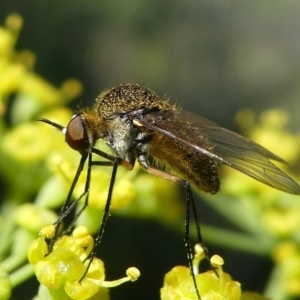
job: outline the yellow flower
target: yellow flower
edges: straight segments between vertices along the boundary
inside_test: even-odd
[[[45,239],[53,236],[53,232],[54,226],[52,225],[45,228],[41,231],[41,235],[39,239],[33,242],[28,253],[29,262],[34,266],[34,270],[39,282],[48,289],[48,294],[54,299],[79,299],[77,300],[89,299],[96,295],[102,295],[102,299],[107,299],[108,292],[105,289],[117,286],[128,281],[135,281],[140,275],[139,271],[135,268],[128,268],[126,277],[113,281],[105,281],[105,271],[103,262],[95,256],[92,261],[87,259],[94,247],[94,240],[89,234],[86,228],[82,226],[78,227],[73,231],[72,236],[62,236],[54,245],[52,251],[48,254],[48,248]],[[43,293],[45,293],[45,288],[43,288]]]
[[[224,263],[223,259],[218,255],[214,255],[210,261],[212,266],[216,270],[210,270],[206,272],[195,275],[198,290],[202,300],[239,300],[241,297],[241,286],[237,281],[233,281],[230,275],[223,272],[222,266]],[[161,290],[161,300],[174,300],[193,299],[198,300],[198,298],[189,268],[182,266],[177,266],[165,275],[163,288]],[[203,249],[197,245],[195,249],[196,253],[193,263],[195,270],[195,265],[199,263],[205,256]]]

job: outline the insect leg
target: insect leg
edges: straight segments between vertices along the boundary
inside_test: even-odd
[[[69,204],[71,200],[73,192],[84,166],[86,160],[89,154],[87,151],[86,153],[82,154],[76,173],[73,180],[66,199],[60,211],[60,213],[59,217],[56,222],[54,222],[55,227],[55,231],[54,236],[50,241],[48,247],[48,255],[52,250],[53,246],[56,240],[58,231],[61,223],[66,216],[74,206],[72,203],[70,209]],[[82,195],[81,195],[77,201],[75,201],[76,203],[87,193],[86,189]]]
[[[92,148],[92,152],[102,157],[107,159],[107,160],[112,162],[111,166],[112,166],[114,161],[116,157],[108,154],[100,150],[101,149]],[[130,163],[129,162],[122,159],[119,159],[119,165],[121,165],[128,169],[128,170],[132,170],[134,165]],[[93,164],[97,164],[95,163],[93,162]]]
[[[105,226],[109,216],[109,212],[111,203],[112,195],[116,177],[118,166],[122,163],[122,159],[116,158],[115,158],[113,162],[109,162],[113,164],[113,168],[110,182],[108,192],[107,198],[105,206],[103,215],[100,229],[95,240],[95,244],[92,252],[89,257],[89,262],[86,269],[84,273],[79,281],[80,282],[84,279],[95,256],[98,248],[101,242],[104,232]],[[93,162],[93,164],[98,165],[102,162]]]
[[[72,202],[64,212],[64,214],[60,216],[62,221],[70,212],[70,211],[74,209],[83,196],[85,196],[85,200],[83,205],[81,209],[77,212],[73,219],[71,223],[66,230],[64,230],[63,234],[68,234],[72,229],[75,223],[78,219],[81,214],[85,209],[88,204],[89,196],[90,183],[91,175],[91,168],[93,164],[92,159],[92,155],[90,152],[88,155],[88,162],[87,173],[84,191],[76,200]],[[111,162],[107,162],[110,163],[111,166]]]
[[[192,204],[192,208],[196,223],[196,228],[198,237],[198,241],[203,248],[206,249],[203,242],[199,224],[197,217],[193,195],[191,189],[190,183],[187,181],[180,178],[176,176],[157,169],[152,167],[149,167],[144,156],[141,155],[137,158],[142,167],[149,173],[163,178],[186,187],[186,206],[185,229],[185,234],[184,241],[187,255],[188,263],[196,293],[199,300],[201,299],[201,297],[197,286],[195,274],[193,268],[193,255],[192,248],[190,242],[190,214],[191,202]],[[207,256],[209,255],[205,252]]]
[[[64,218],[70,213],[81,199],[85,196],[85,200],[83,205],[81,209],[77,212],[71,223],[68,227],[63,233],[68,234],[72,229],[74,224],[85,209],[88,204],[89,196],[89,192],[91,177],[91,170],[92,166],[96,165],[101,166],[113,166],[115,157],[108,154],[98,149],[92,148],[88,153],[88,164],[87,173],[84,191],[79,197],[68,206],[68,204],[72,195],[70,189],[68,197],[68,203],[65,202],[65,204],[61,211],[59,218],[54,224],[61,223]],[[109,161],[92,161],[92,152],[108,160]],[[72,184],[73,189],[74,189],[79,177],[80,173],[79,172],[78,177],[76,172],[76,174]],[[129,163],[125,164],[125,162],[120,159],[119,162],[120,165],[125,165],[128,167]],[[84,164],[83,164],[80,171],[82,171]],[[74,181],[76,177],[76,182]]]
[[[190,183],[188,181],[184,181],[184,185],[186,189],[186,207],[185,228],[185,236],[184,238],[188,261],[189,267],[191,271],[192,278],[196,291],[198,299],[201,299],[197,285],[196,280],[195,274],[193,266],[193,256],[192,249],[190,241],[190,205],[192,202],[192,208],[194,216],[196,217],[195,205],[193,195],[191,189]],[[195,219],[198,238],[198,241],[202,247],[203,244],[202,235],[201,235],[199,223],[197,219]]]

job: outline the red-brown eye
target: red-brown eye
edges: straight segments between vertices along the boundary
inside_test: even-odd
[[[66,143],[73,149],[80,152],[87,150],[89,147],[89,143],[87,133],[84,127],[83,123],[81,119],[80,114],[77,114],[71,120],[66,128],[65,139]]]

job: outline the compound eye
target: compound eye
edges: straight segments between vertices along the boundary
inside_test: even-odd
[[[73,149],[80,152],[87,150],[89,147],[89,143],[87,133],[84,127],[83,123],[81,119],[80,114],[76,114],[71,120],[66,128],[65,139],[66,143]]]

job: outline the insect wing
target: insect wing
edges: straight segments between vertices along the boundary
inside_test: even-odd
[[[175,139],[183,144],[187,145],[223,164],[225,164],[263,183],[280,190],[294,194],[300,194],[300,186],[291,178],[270,161],[269,159],[284,162],[284,160],[279,157],[258,144],[236,133],[221,127],[209,120],[195,114],[183,110],[173,111],[156,112],[138,116],[138,123],[171,138]]]

